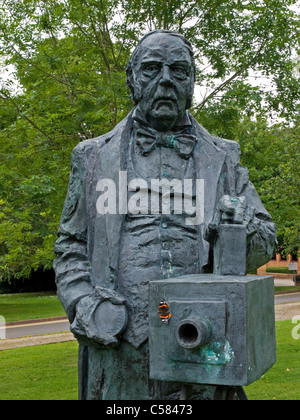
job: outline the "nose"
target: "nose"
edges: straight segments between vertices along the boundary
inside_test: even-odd
[[[170,66],[164,65],[163,67],[163,71],[162,76],[160,82],[160,84],[165,86],[169,86],[174,84],[172,78],[171,71],[169,67]]]

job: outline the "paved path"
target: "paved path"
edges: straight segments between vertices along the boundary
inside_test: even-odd
[[[6,339],[12,338],[28,336],[33,335],[37,335],[63,332],[70,331],[70,326],[69,322],[66,317],[60,317],[56,318],[44,319],[37,320],[33,320],[17,322],[7,323],[5,328],[6,334]]]
[[[0,340],[0,351],[12,349],[22,347],[26,347],[40,345],[57,343],[69,341],[74,341],[75,339],[72,333],[68,332],[69,333],[64,333],[44,335],[16,338],[10,339]]]
[[[294,286],[294,282],[293,280],[285,279],[276,279],[275,277],[274,282],[274,286],[283,287]]]
[[[0,339],[0,351],[14,348],[32,346],[44,344],[48,344],[76,340],[70,330],[70,325],[66,317],[58,317],[56,318],[50,318],[35,320],[31,320],[12,322],[5,325],[0,325],[0,337],[6,339]]]
[[[289,303],[300,302],[300,292],[295,292],[293,293],[287,293],[283,294],[275,295],[275,305],[280,304]]]

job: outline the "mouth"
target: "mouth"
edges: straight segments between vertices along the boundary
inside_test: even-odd
[[[154,104],[154,108],[157,109],[163,107],[167,107],[169,108],[174,106],[175,104],[175,99],[163,97],[161,98],[159,98],[155,99]]]

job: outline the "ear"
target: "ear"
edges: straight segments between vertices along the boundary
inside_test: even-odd
[[[195,81],[193,76],[191,79],[189,91],[189,96],[188,94],[186,108],[188,109],[192,106],[192,102],[194,93],[194,85]]]
[[[128,65],[126,69],[126,74],[127,74],[126,78],[126,82],[130,89],[131,93],[131,98],[135,104],[139,104],[138,103],[141,98],[141,90],[139,84],[137,83],[135,74],[131,66]]]

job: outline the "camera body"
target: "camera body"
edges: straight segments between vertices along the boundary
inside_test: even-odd
[[[149,282],[149,317],[150,329],[149,338],[150,360],[150,379],[187,383],[238,386],[246,386],[260,378],[276,362],[275,314],[274,316],[274,284],[272,276],[227,276],[211,274],[199,274]],[[169,312],[167,321],[160,316],[159,305],[162,300],[166,302]]]

